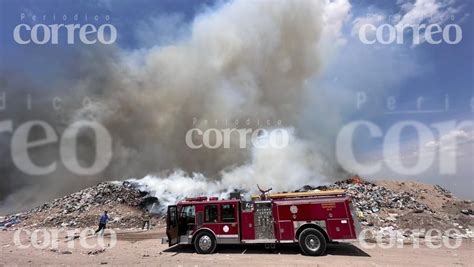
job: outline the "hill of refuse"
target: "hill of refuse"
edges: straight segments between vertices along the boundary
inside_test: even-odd
[[[9,227],[8,222],[14,222],[9,226],[28,227],[96,227],[100,215],[104,210],[108,211],[110,218],[109,226],[115,228],[126,228],[139,227],[142,222],[142,215],[143,211],[150,202],[154,202],[154,198],[148,196],[147,192],[143,192],[137,189],[125,182],[104,182],[95,186],[87,188],[75,193],[51,201],[28,211],[16,214],[5,216],[4,221],[3,228]]]
[[[350,179],[337,182],[331,185],[315,187],[305,186],[298,191],[342,189],[351,197],[356,210],[356,214],[360,221],[363,228],[379,231],[410,229],[410,234],[421,236],[429,229],[438,229],[443,235],[446,230],[454,228],[458,230],[459,234],[453,237],[472,238],[474,224],[473,203],[469,200],[461,200],[455,197],[448,191],[438,186],[409,181],[404,182],[396,181],[383,181],[369,182],[356,177]],[[99,216],[104,210],[108,211],[111,218],[109,226],[113,228],[133,228],[141,226],[141,217],[144,209],[159,212],[159,199],[139,190],[137,185],[127,182],[105,182],[69,195],[59,198],[28,211],[0,218],[0,228],[4,229],[22,227],[95,227]],[[158,222],[162,223],[163,214],[157,213],[154,217],[159,218]]]
[[[469,200],[462,200],[455,197],[452,193],[438,185],[430,185],[412,181],[381,181],[369,182],[357,177],[343,181],[339,181],[330,186],[316,187],[305,187],[309,190],[343,189],[352,199],[359,219],[363,228],[372,230],[376,233],[387,234],[392,231],[400,231],[404,236],[411,235],[423,237],[425,233],[431,229],[439,230],[442,235],[446,235],[452,238],[473,238],[474,222],[473,203]],[[458,233],[448,230],[456,229]]]

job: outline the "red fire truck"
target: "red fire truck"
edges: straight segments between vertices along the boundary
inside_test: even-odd
[[[259,243],[272,247],[279,243],[298,243],[303,253],[312,256],[324,254],[327,242],[356,239],[360,230],[360,226],[354,212],[350,198],[346,196],[342,190],[273,194],[264,195],[251,201],[244,201],[239,199],[221,200],[206,197],[188,198],[174,205],[168,206],[166,237],[161,242],[168,242],[169,246],[180,244],[193,244],[197,253],[205,254],[214,252],[218,244],[236,244]]]

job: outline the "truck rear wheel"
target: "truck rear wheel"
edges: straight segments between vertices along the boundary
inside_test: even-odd
[[[203,231],[199,233],[195,237],[194,241],[194,245],[195,249],[198,254],[210,254],[214,252],[217,244],[215,238],[213,234],[207,231]]]
[[[299,236],[299,245],[302,251],[305,255],[312,256],[319,256],[323,254],[325,252],[326,248],[326,240],[322,233],[321,232],[317,230],[312,228],[308,228],[308,229],[303,230]]]

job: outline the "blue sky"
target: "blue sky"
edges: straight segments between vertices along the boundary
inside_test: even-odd
[[[472,14],[474,2],[467,0],[400,0],[396,1],[342,0],[326,0],[327,31],[322,41],[329,49],[322,56],[324,62],[322,70],[314,79],[312,86],[324,88],[339,104],[342,123],[358,120],[372,121],[385,132],[395,123],[404,120],[416,120],[428,125],[438,122],[450,120],[462,121],[474,119],[471,103],[474,94],[473,21]],[[51,19],[52,14],[72,16],[77,14],[83,19],[84,14],[101,16],[110,15],[110,23],[117,27],[118,37],[115,46],[124,51],[131,52],[169,44],[189,35],[190,26],[196,17],[219,8],[225,1],[210,1],[160,0],[116,1],[108,0],[88,1],[58,0],[26,1],[0,0],[0,71],[31,78],[35,90],[48,90],[49,81],[68,76],[68,65],[74,65],[78,52],[88,48],[80,44],[64,45],[65,35],[60,36],[60,45],[18,45],[12,38],[13,28],[20,23],[20,13],[49,16],[45,24],[57,23]],[[384,23],[395,24],[401,21],[409,21],[418,18],[423,23],[438,23],[443,27],[452,22],[461,27],[463,36],[460,43],[453,45],[443,42],[434,46],[426,42],[416,45],[410,43],[385,45],[379,44],[367,45],[360,42],[357,33],[357,21],[374,21],[379,25]],[[396,111],[416,110],[417,98],[424,97],[423,110],[444,109],[446,94],[449,98],[449,109],[444,112],[401,114],[387,114],[386,102],[389,96],[395,97],[397,104]],[[363,153],[380,153],[381,140],[366,139],[366,133],[361,133],[360,140],[356,146]],[[369,101],[359,110],[355,109],[357,92],[365,92]],[[403,132],[402,141],[410,146],[417,137],[412,130]],[[462,175],[464,180],[469,179],[473,172],[472,167],[466,165]],[[317,126],[321,118],[314,118],[304,122]],[[454,20],[437,19],[438,14],[452,16]],[[24,23],[35,25],[29,16]],[[472,188],[472,181],[470,181],[471,188],[463,193],[467,195]],[[406,33],[407,41],[413,34]],[[309,100],[319,97],[315,93]],[[309,114],[315,111],[308,107]],[[416,8],[423,3],[426,7]],[[426,175],[431,175],[429,170]]]
[[[145,0],[135,1],[75,1],[69,0],[23,1],[1,0],[1,15],[0,40],[2,40],[1,60],[0,65],[25,69],[23,62],[34,60],[30,55],[53,50],[53,53],[67,53],[73,50],[70,46],[62,47],[64,51],[53,45],[45,45],[33,51],[16,44],[12,38],[12,28],[20,23],[19,14],[31,12],[40,15],[65,14],[69,16],[76,14],[89,14],[110,15],[111,21],[117,28],[119,32],[117,45],[125,49],[137,49],[145,46],[136,34],[138,25],[151,24],[154,18],[172,15],[178,15],[178,22],[184,25],[191,22],[195,17],[205,11],[216,7],[223,2],[205,1],[149,1]],[[473,9],[473,2],[458,0],[449,5],[461,9],[455,16],[455,20],[463,29],[463,41],[456,45],[451,45],[444,43],[437,45],[432,45],[424,43],[415,47],[405,44],[399,52],[416,59],[417,63],[423,68],[422,73],[402,79],[395,89],[398,103],[403,108],[413,107],[416,96],[424,96],[426,100],[425,105],[429,108],[434,109],[442,103],[446,93],[450,96],[451,110],[449,114],[435,114],[435,120],[442,116],[472,117],[468,101],[472,95],[473,73],[473,39],[472,34],[473,20],[470,14]],[[350,45],[358,42],[357,37],[350,35],[353,19],[375,13],[390,15],[401,13],[400,8],[401,4],[395,4],[395,1],[351,1],[350,18],[345,22],[341,31],[347,38]],[[363,47],[365,51],[380,49],[382,54],[386,50],[391,49],[391,45],[377,47],[369,45]],[[30,64],[27,68],[35,69],[34,64]],[[326,76],[331,77],[335,74],[328,72]],[[420,119],[431,119],[429,115]],[[159,33],[155,39],[160,40]]]

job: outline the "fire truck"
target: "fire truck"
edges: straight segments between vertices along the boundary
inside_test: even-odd
[[[310,256],[318,256],[324,254],[328,242],[356,239],[360,231],[360,227],[350,198],[341,190],[287,193],[268,194],[262,191],[261,197],[252,197],[252,201],[246,201],[239,199],[219,200],[215,197],[205,197],[187,198],[174,205],[167,206],[167,225],[166,232],[167,238],[162,238],[162,243],[168,243],[170,247],[179,244],[188,244],[193,245],[197,253],[204,254],[214,253],[218,244],[263,244],[267,247],[274,248],[276,244],[285,243],[298,243],[303,253]]]

